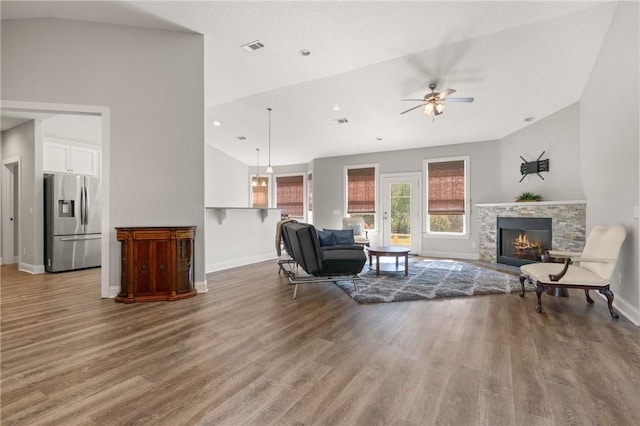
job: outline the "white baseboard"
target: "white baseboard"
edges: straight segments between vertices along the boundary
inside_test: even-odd
[[[206,265],[205,273],[209,273],[247,265],[261,262],[269,260],[274,260],[278,258],[275,255],[270,253],[271,254],[266,254],[244,258],[239,259],[235,259],[231,261],[210,264]]]
[[[0,257],[0,265],[4,265],[13,264],[17,263],[17,257],[15,256],[10,256],[6,257]]]
[[[206,279],[205,281],[195,282],[195,284],[194,286],[198,294],[199,293],[204,293],[208,292],[208,289]]]
[[[640,310],[632,305],[627,301],[614,293],[614,297],[613,306],[617,312],[625,317],[635,325],[640,327]],[[605,302],[607,301],[606,296],[596,291],[593,291],[590,293],[594,293],[600,296]]]
[[[430,251],[423,251],[419,253],[420,256],[429,257],[447,258],[473,260],[479,260],[479,253],[470,253],[452,252]]]
[[[19,263],[18,266],[18,270],[32,274],[41,274],[45,272],[45,268],[44,265],[33,265],[25,263]]]
[[[110,286],[109,289],[109,294],[108,298],[115,298],[118,294],[120,290],[120,287],[118,286]]]

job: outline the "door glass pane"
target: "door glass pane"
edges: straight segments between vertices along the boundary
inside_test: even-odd
[[[390,245],[398,245],[407,246],[411,245],[411,183],[390,183],[390,203],[391,207],[390,212]]]

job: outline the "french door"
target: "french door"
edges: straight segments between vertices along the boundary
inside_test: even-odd
[[[387,174],[381,176],[382,198],[382,240],[384,246],[398,246],[410,248],[411,252],[418,254],[421,248],[422,224],[421,215],[422,197],[420,187],[422,174],[418,172],[398,174]]]

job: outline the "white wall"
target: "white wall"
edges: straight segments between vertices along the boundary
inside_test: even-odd
[[[619,268],[621,280],[614,276],[613,291],[615,295],[614,305],[638,324],[640,324],[640,298],[638,236],[638,219],[633,217],[633,208],[639,205],[639,173],[638,169],[639,147],[639,50],[639,4],[635,2],[620,2],[612,20],[611,25],[580,101],[580,144],[582,177],[587,199],[587,225],[589,229],[598,224],[625,226],[628,233],[622,252]]]
[[[249,207],[249,168],[250,167],[208,144],[205,144],[205,153],[206,157],[205,162],[205,205],[209,207]]]
[[[533,192],[542,195],[545,201],[583,200],[585,196],[580,173],[580,113],[579,104],[575,103],[502,139],[500,143],[501,169],[501,195],[498,201],[505,202],[513,202],[515,197],[525,191]],[[521,155],[528,161],[535,161],[544,150],[545,154],[541,159],[549,159],[549,172],[541,172],[543,180],[535,174],[529,175],[521,182],[520,166],[522,162]]]
[[[198,229],[195,244],[194,278],[198,282],[204,282],[204,93],[203,35],[58,19],[2,20],[2,65],[1,90],[3,100],[110,107],[110,163],[109,184],[111,197],[109,213],[112,227],[125,226],[196,225]],[[115,237],[115,231],[111,230],[109,237],[110,251],[110,286],[119,286],[120,249]]]

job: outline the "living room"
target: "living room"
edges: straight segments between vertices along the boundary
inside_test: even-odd
[[[249,203],[250,177],[255,171],[255,145],[247,145],[247,157],[240,160],[205,142],[211,133],[211,117],[205,113],[205,37],[192,32],[168,31],[102,22],[97,19],[73,20],[74,16],[19,14],[8,20],[3,1],[2,44],[2,107],[81,112],[91,108],[106,117],[103,168],[108,190],[104,228],[106,261],[102,269],[102,297],[109,296],[111,288],[120,284],[120,251],[113,227],[177,224],[198,226],[195,247],[194,278],[210,297],[220,295],[221,279],[235,279],[229,271],[209,278],[206,274],[204,206]],[[286,150],[297,150],[289,145],[274,150],[275,174],[313,172],[313,223],[328,228],[340,227],[344,211],[344,167],[375,164],[379,175],[424,171],[424,159],[469,156],[470,188],[469,237],[446,240],[421,236],[421,254],[477,259],[479,231],[475,204],[510,202],[524,190],[539,193],[548,201],[586,200],[588,230],[597,225],[622,225],[628,230],[613,286],[618,311],[631,323],[640,325],[640,258],[637,210],[640,192],[638,140],[638,3],[616,2],[607,30],[580,94],[575,101],[525,124],[526,115],[519,118],[521,128],[494,138],[481,138],[442,146],[401,147],[393,150],[374,145],[376,134],[370,136],[372,148],[362,153],[324,155],[282,164]],[[544,151],[550,162],[550,171],[520,184],[520,156],[533,161]],[[456,111],[470,105],[452,104],[435,121],[416,111],[426,125],[464,127],[470,124],[456,122]],[[287,126],[283,117],[274,115],[274,144],[284,144],[281,137]],[[266,165],[266,132],[255,133],[262,140],[261,164]],[[30,219],[37,226],[38,195],[24,205],[34,207],[36,214]],[[261,272],[248,265],[246,274],[258,281]],[[266,119],[266,103],[250,113]],[[242,305],[242,294],[232,294],[232,300]],[[251,286],[244,282],[238,284],[247,290]],[[478,96],[471,91],[459,96]]]

